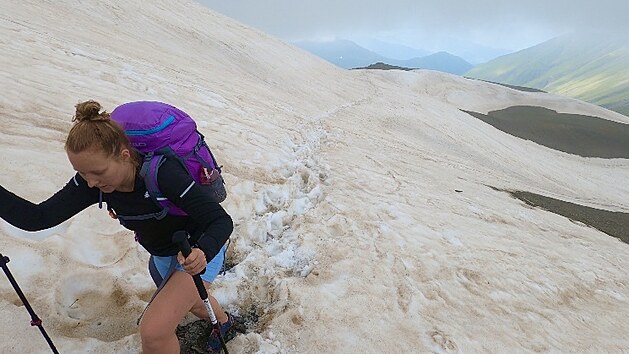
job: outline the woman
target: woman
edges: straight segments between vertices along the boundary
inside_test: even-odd
[[[218,203],[199,184],[195,183],[183,165],[173,158],[167,158],[161,166],[157,179],[160,191],[179,208],[186,212],[186,216],[168,215],[161,219],[125,220],[124,227],[134,231],[138,242],[152,255],[153,267],[157,269],[160,277],[167,279],[148,306],[141,320],[140,329],[143,353],[179,353],[180,348],[175,328],[189,311],[203,319],[209,319],[207,311],[199,296],[191,276],[206,271],[202,276],[207,287],[217,276],[223,262],[225,244],[233,229],[232,219]],[[16,227],[30,231],[42,230],[59,224],[93,204],[105,202],[112,215],[145,215],[157,213],[162,209],[150,198],[144,180],[139,174],[140,154],[133,149],[125,132],[95,101],[88,101],[76,105],[75,123],[69,133],[65,145],[68,158],[76,173],[66,186],[44,202],[36,205],[0,187],[0,217]],[[186,231],[194,248],[187,258],[183,257],[177,245],[172,242],[172,234],[182,230]],[[211,295],[210,302],[224,334],[232,328],[234,322]],[[207,344],[210,351],[220,351],[219,337],[214,333]],[[178,262],[171,265],[172,274],[168,274],[170,261],[175,255]]]

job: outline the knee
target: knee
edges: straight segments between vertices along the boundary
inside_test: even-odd
[[[142,321],[139,328],[142,345],[144,352],[153,352],[154,350],[158,350],[163,347],[166,342],[175,334],[173,333],[168,333],[163,326],[159,326],[149,321]]]

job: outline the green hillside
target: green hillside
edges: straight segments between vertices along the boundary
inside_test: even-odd
[[[559,37],[530,48],[498,58],[487,63],[479,65],[467,72],[464,76],[513,85],[530,87],[587,101],[629,116],[629,39],[616,36],[588,34],[589,35],[572,35]]]

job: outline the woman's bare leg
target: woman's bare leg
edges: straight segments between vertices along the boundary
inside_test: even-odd
[[[187,273],[175,271],[166,284],[151,303],[143,316],[140,326],[143,354],[178,353],[180,349],[179,342],[176,336],[176,327],[189,311],[201,319],[209,320],[209,315],[204,303],[200,298],[192,277]],[[228,319],[227,315],[214,297],[209,296],[210,303],[219,323],[225,323]],[[204,282],[207,290],[209,283]]]
[[[198,293],[191,276],[185,272],[175,271],[166,284],[160,291],[150,304],[145,313],[140,324],[140,332],[142,344],[143,354],[176,354],[180,352],[180,348],[178,340],[176,336],[176,327],[184,317],[200,300]]]

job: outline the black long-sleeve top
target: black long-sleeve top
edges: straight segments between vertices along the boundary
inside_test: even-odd
[[[206,192],[197,182],[181,197],[182,193],[193,183],[193,179],[179,162],[173,159],[166,159],[158,172],[158,184],[161,192],[172,202],[187,213],[187,216],[168,215],[161,220],[153,219],[138,221],[126,221],[123,226],[135,232],[137,241],[150,253],[157,256],[169,256],[177,254],[179,246],[171,241],[175,231],[186,230],[191,236],[191,244],[196,244],[203,250],[208,261],[213,258],[228,239],[233,229],[232,219],[220,205],[207,196]],[[99,202],[101,192],[96,188],[90,188],[85,180],[77,173],[64,187],[47,200],[39,204],[35,204],[12,193],[0,186],[0,217],[14,226],[27,231],[37,231],[55,226],[77,214],[89,206]],[[136,176],[134,190],[130,192],[115,192],[102,194],[103,201],[119,215],[141,215],[159,212],[161,208],[153,202],[149,195],[143,178]]]

